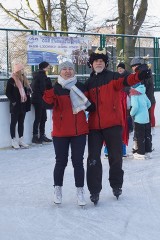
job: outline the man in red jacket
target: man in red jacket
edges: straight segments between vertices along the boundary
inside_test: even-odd
[[[89,101],[94,103],[96,108],[94,112],[89,113],[89,117],[88,121],[89,125],[88,148],[87,171],[87,184],[91,195],[90,198],[93,203],[97,204],[99,197],[100,192],[102,188],[102,175],[101,152],[104,140],[106,142],[108,150],[109,170],[109,179],[110,185],[113,191],[114,196],[118,197],[122,192],[123,176],[124,172],[122,168],[122,131],[123,121],[121,105],[121,91],[124,87],[136,84],[137,83],[145,78],[147,78],[150,73],[146,65],[143,65],[142,68],[137,69],[136,73],[123,77],[117,72],[110,71],[107,69],[108,63],[108,57],[105,50],[101,50],[97,49],[96,52],[91,54],[89,59],[89,63],[93,71],[90,76],[90,77],[86,83],[87,92]]]

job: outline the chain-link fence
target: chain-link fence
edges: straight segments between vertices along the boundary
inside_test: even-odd
[[[109,35],[94,33],[96,34],[91,33],[59,32],[39,31],[33,30],[6,29],[0,29],[0,95],[4,95],[7,80],[11,74],[14,63],[19,62],[24,63],[26,73],[29,79],[32,80],[32,73],[36,68],[38,66],[33,66],[27,65],[27,36],[32,35],[60,36],[77,37],[84,37],[89,39],[90,51],[94,51],[98,47],[106,47],[109,57],[109,69],[116,71],[116,66],[119,61],[124,61],[129,70],[129,63],[132,57],[137,56],[142,58],[146,63],[150,64],[154,76],[155,84],[155,90],[158,91],[160,90],[159,57],[159,38],[152,37],[138,36],[116,35]],[[74,55],[80,60],[75,65],[78,78],[84,82],[89,75],[91,70],[87,65],[83,55],[80,51]],[[50,71],[49,73],[53,79],[56,77],[56,67],[54,76]]]

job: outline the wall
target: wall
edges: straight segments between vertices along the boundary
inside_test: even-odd
[[[0,148],[10,147],[11,146],[10,129],[9,130],[10,122],[9,103],[10,102],[6,101],[0,102]],[[33,125],[34,117],[34,111],[33,107],[32,107],[30,112],[27,112],[26,115],[24,125],[24,139],[26,143],[31,144],[32,134]],[[50,138],[51,138],[52,122],[52,112],[51,110],[47,110],[47,114],[46,131],[46,136]],[[18,137],[18,136],[19,135],[15,136]]]
[[[11,141],[9,128],[10,122],[9,103],[10,102],[6,101],[1,102],[0,100],[0,148],[3,148],[11,146]],[[24,140],[27,142],[25,143],[31,144],[32,135],[32,131],[34,116],[34,111],[33,106],[31,110],[31,111],[26,114],[25,122],[24,127]],[[156,120],[156,126],[160,126],[160,92],[155,92],[156,102],[155,114]],[[52,125],[52,112],[51,110],[47,110],[47,114],[46,131],[46,135],[47,137],[51,137]]]

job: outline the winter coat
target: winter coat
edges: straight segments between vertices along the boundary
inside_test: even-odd
[[[144,84],[146,88],[146,94],[150,101],[151,101],[151,105],[155,104],[156,100],[155,99],[154,92],[154,88],[153,77],[152,77],[149,79],[145,80],[145,83]]]
[[[52,136],[61,137],[65,137],[76,136],[89,133],[88,132],[88,125],[86,120],[86,116],[84,111],[80,111],[79,113],[75,114],[73,114],[70,96],[69,95],[70,91],[66,89],[63,89],[61,85],[60,84],[56,82],[53,88],[44,92],[43,100],[48,104],[53,104],[53,117],[52,115],[53,123],[53,127]],[[77,81],[76,86],[78,88],[84,93],[85,89],[85,85]]]
[[[132,74],[128,75],[130,76],[122,77],[119,73],[115,72],[113,72],[105,69],[100,73],[96,74],[95,72],[92,72],[89,79],[86,81],[87,96],[90,102],[94,102],[96,107],[96,111],[89,114],[89,120],[88,118],[89,125],[89,129],[102,129],[111,127],[119,125],[123,126],[122,106],[121,101],[121,90],[126,86],[134,85],[135,83],[139,82],[138,75],[138,73]]]
[[[43,103],[42,99],[45,89],[46,82],[48,79],[48,78],[45,71],[43,70],[38,70],[38,71],[33,73],[33,80],[31,85],[33,93],[32,92],[32,97],[31,99],[33,104],[36,103],[42,104]]]
[[[150,101],[145,93],[146,89],[144,85],[140,85],[134,89],[131,89],[130,93],[131,99],[131,109],[130,114],[133,118],[135,123],[144,124],[149,123],[149,114],[148,110],[151,106],[151,102]]]
[[[10,113],[15,113],[15,114],[19,113],[23,113],[27,112],[31,110],[31,103],[29,89],[25,87],[24,86],[24,90],[25,92],[27,97],[27,101],[25,102],[21,102],[21,97],[18,89],[13,78],[9,78],[7,82],[6,92],[6,96],[7,96],[10,102]]]

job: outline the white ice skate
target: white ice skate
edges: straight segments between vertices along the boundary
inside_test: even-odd
[[[29,144],[28,146],[23,140],[23,138],[22,136],[19,140],[19,146],[23,148],[29,148]]]
[[[86,204],[86,202],[84,196],[84,191],[83,187],[77,187],[77,201],[79,206],[85,206]]]
[[[54,191],[54,203],[57,204],[61,204],[62,202],[62,187],[60,186],[55,186]]]
[[[151,159],[152,157],[152,153],[151,152],[147,152],[146,154],[145,152],[145,158],[147,159]]]
[[[15,137],[14,139],[13,137],[12,142],[12,147],[15,149],[19,149],[20,147]]]
[[[140,160],[144,160],[145,159],[145,155],[140,154],[136,153],[133,154],[134,159]]]

